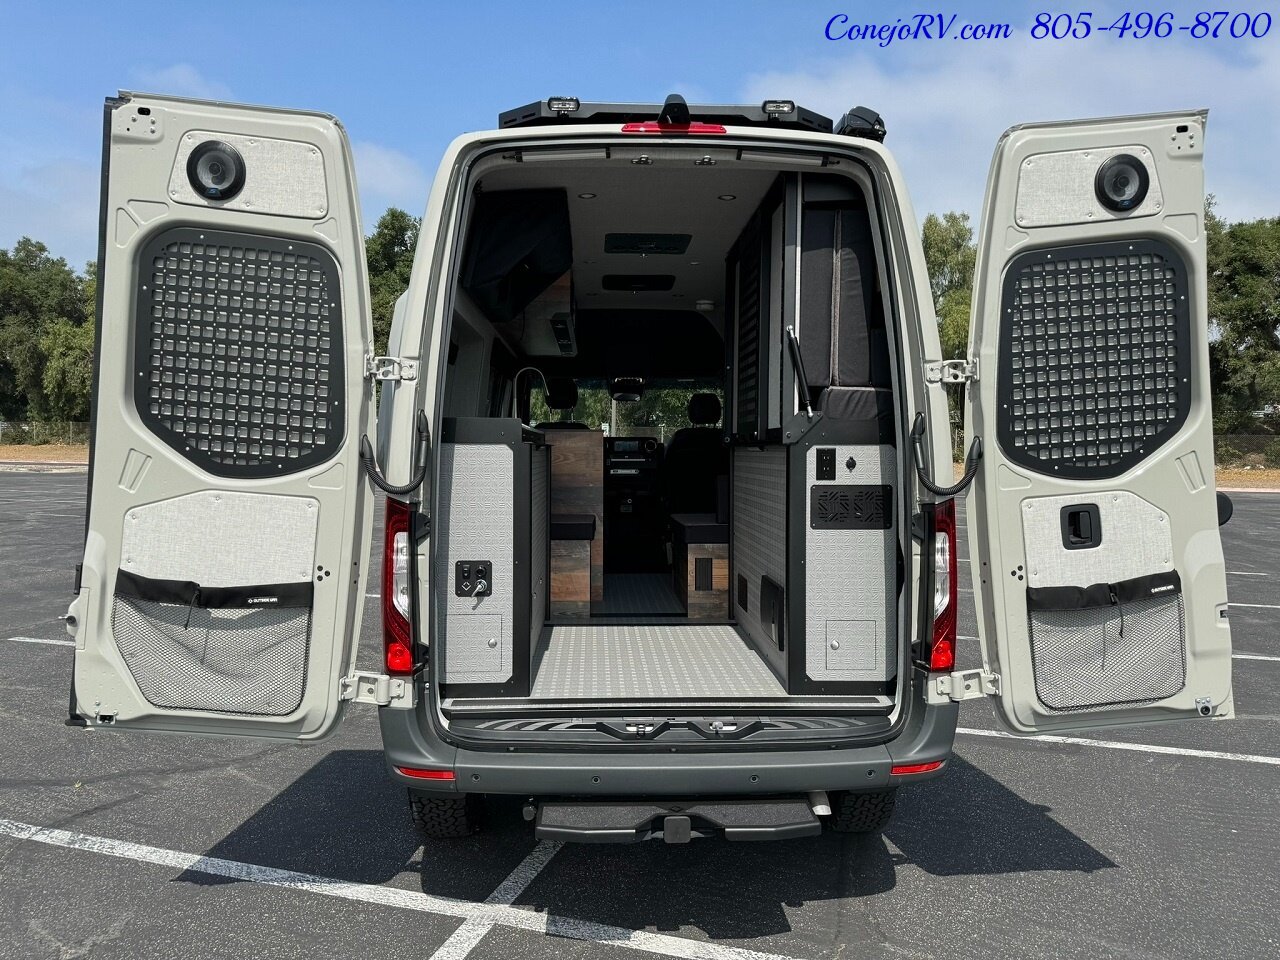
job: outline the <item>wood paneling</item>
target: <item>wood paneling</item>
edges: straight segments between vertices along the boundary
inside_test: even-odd
[[[586,619],[590,617],[591,589],[590,575],[591,569],[591,541],[581,540],[565,540],[551,542],[551,615],[556,618],[567,619]]]
[[[593,514],[596,518],[595,537],[590,543],[590,602],[601,603],[604,598],[604,454],[603,432],[594,430],[550,429],[545,432],[546,441],[552,448],[550,495],[550,514]]]
[[[690,619],[721,621],[729,619],[729,549],[727,544],[676,544],[674,548],[674,577],[676,591],[685,606]],[[698,590],[696,586],[696,561],[700,558],[710,560],[712,565],[711,590]]]

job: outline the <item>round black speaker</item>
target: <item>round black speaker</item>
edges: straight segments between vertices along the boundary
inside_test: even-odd
[[[1118,154],[1105,161],[1099,168],[1095,178],[1095,192],[1100,202],[1109,209],[1120,212],[1132,210],[1139,206],[1147,196],[1149,185],[1149,172],[1140,159],[1128,154]]]
[[[209,200],[222,201],[230,200],[242,190],[245,179],[245,165],[239,152],[229,144],[221,141],[204,141],[191,152],[187,162],[187,174],[193,189],[201,196]]]

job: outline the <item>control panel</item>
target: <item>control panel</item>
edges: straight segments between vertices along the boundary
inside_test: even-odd
[[[470,561],[456,561],[455,566],[455,595],[461,597],[482,597],[492,595],[492,563],[487,560],[472,560]]]

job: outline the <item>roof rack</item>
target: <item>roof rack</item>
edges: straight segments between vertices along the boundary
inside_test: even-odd
[[[664,122],[689,123],[717,123],[727,125],[756,125],[830,133],[834,130],[833,120],[787,100],[768,100],[759,105],[687,105],[679,95],[671,95],[664,104],[648,104],[584,102],[572,97],[553,97],[503,112],[498,116],[499,129],[559,124]]]

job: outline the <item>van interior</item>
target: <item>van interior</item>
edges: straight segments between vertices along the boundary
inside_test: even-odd
[[[474,163],[453,295],[446,372],[440,387],[441,421],[432,607],[433,658],[445,717],[586,716],[596,709],[801,710],[884,718],[895,704],[903,662],[910,546],[902,491],[902,416],[895,401],[896,351],[872,174],[850,156],[637,144],[496,151]]]

